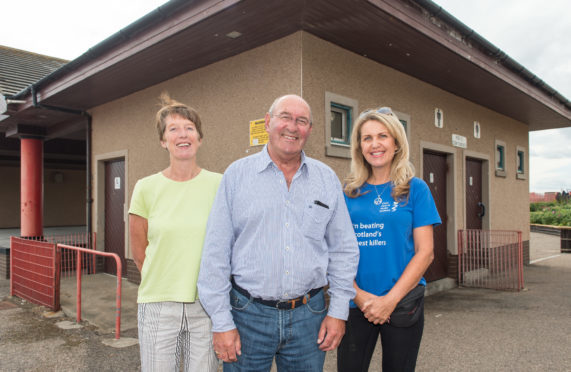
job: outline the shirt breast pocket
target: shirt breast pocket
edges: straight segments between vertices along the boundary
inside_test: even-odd
[[[304,212],[303,219],[303,234],[307,237],[316,240],[323,240],[324,238],[326,228],[331,218],[332,211],[327,202],[315,201],[312,200],[307,202]]]

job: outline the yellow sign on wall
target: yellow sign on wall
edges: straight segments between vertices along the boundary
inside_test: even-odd
[[[265,145],[268,141],[268,134],[265,129],[265,119],[259,119],[257,120],[250,121],[250,146],[254,146]]]

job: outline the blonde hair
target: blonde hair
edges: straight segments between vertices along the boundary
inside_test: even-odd
[[[409,182],[414,176],[414,168],[409,159],[409,147],[405,131],[403,126],[396,115],[392,111],[379,109],[380,110],[369,110],[365,111],[358,117],[353,126],[351,137],[351,169],[349,175],[346,177],[344,191],[347,196],[353,198],[357,197],[361,195],[360,189],[363,185],[372,175],[372,170],[371,166],[365,159],[362,153],[361,142],[361,128],[367,121],[374,120],[384,125],[395,141],[396,149],[391,165],[390,172],[390,177],[393,187],[391,195],[397,201],[408,199],[408,195],[410,187]],[[381,113],[377,111],[386,112]]]
[[[159,98],[161,107],[156,114],[156,128],[159,136],[159,140],[164,140],[164,133],[166,129],[166,120],[169,115],[177,115],[194,123],[194,124],[201,140],[203,136],[201,125],[201,121],[198,112],[194,109],[171,98],[167,92],[163,92]]]

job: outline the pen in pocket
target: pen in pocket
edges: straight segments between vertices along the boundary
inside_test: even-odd
[[[329,209],[329,206],[325,204],[318,200],[315,200],[314,203],[315,204],[322,207]]]

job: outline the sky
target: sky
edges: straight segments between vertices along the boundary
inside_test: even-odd
[[[506,53],[568,99],[571,99],[571,4],[570,0],[481,0],[472,1],[462,0],[432,0],[456,18]],[[529,138],[530,172],[530,191],[539,192],[571,190],[571,128],[530,132]]]
[[[509,55],[568,99],[571,99],[571,22],[571,0],[432,0],[451,14]],[[71,60],[76,58],[97,44],[166,2],[165,0],[104,0],[92,1],[70,0],[27,0],[23,1],[3,1],[0,10],[1,14],[9,14],[14,16],[2,17],[0,24],[0,45]],[[571,128],[530,132],[530,191],[538,192],[571,190]]]

